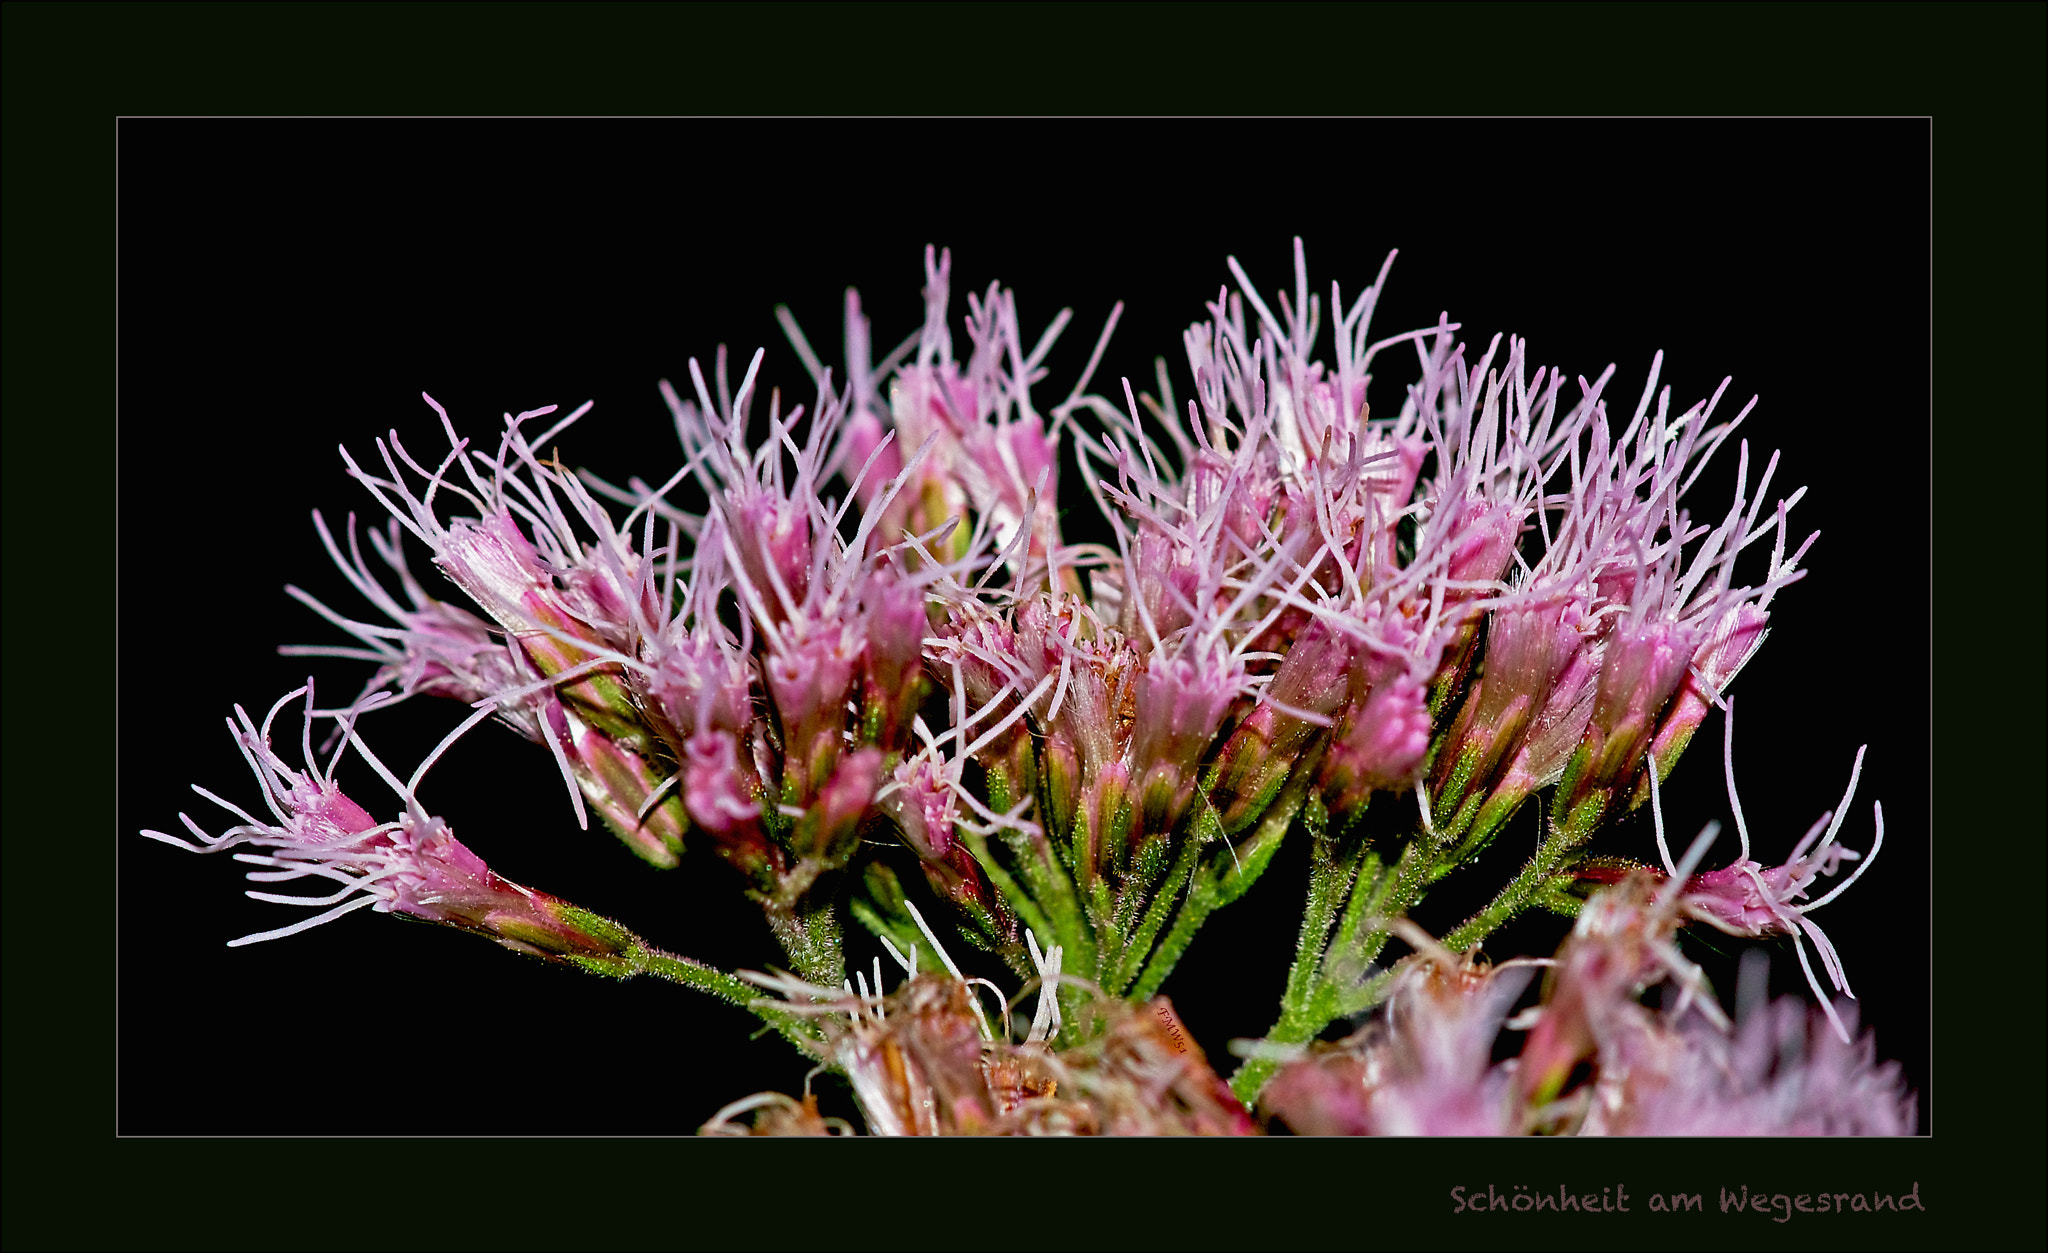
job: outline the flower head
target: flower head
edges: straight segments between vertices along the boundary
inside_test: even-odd
[[[391,519],[386,530],[370,530],[371,547],[397,578],[406,601],[393,597],[364,559],[358,542],[355,514],[347,518],[348,553],[346,557],[317,509],[312,516],[323,546],[349,583],[396,625],[382,626],[345,618],[299,588],[287,585],[287,592],[358,639],[366,647],[284,646],[280,653],[295,656],[338,656],[377,662],[380,666],[364,689],[364,695],[391,687],[400,699],[419,693],[475,703],[520,684],[520,667],[491,623],[453,604],[430,597],[413,576],[403,556],[399,521]],[[536,740],[540,738],[531,710],[516,701],[499,708],[499,715]]]
[[[215,836],[185,815],[179,816],[194,840],[145,829],[144,836],[196,853],[250,847],[264,852],[236,852],[235,859],[254,866],[247,879],[268,884],[312,879],[336,887],[330,894],[307,896],[252,890],[245,894],[261,901],[325,908],[322,913],[287,926],[229,941],[234,947],[291,935],[365,907],[482,932],[517,950],[543,956],[601,958],[618,956],[618,938],[553,898],[499,878],[455,836],[444,821],[423,811],[415,792],[427,770],[453,742],[490,712],[484,709],[456,729],[403,784],[363,744],[352,727],[360,708],[342,713],[342,741],[322,771],[313,760],[311,728],[315,717],[311,682],[278,700],[259,728],[239,706],[228,728],[258,781],[273,821],[266,821],[198,786],[193,789],[243,820]],[[351,746],[398,795],[405,808],[397,819],[380,822],[338,788],[334,772]],[[290,767],[271,747],[271,729],[284,706],[303,696],[305,771]]]
[[[1697,1014],[1641,1016],[1608,1049],[1580,1134],[1681,1135],[1911,1135],[1916,1128],[1916,1099],[1906,1089],[1897,1063],[1877,1064],[1871,1034],[1853,1037],[1854,1005],[1829,1008],[1825,1016],[1793,997],[1764,1003],[1762,954],[1745,954],[1733,1031],[1724,1030]]]
[[[1875,836],[1867,857],[1835,843],[1860,778],[1865,750],[1859,747],[1845,794],[1837,807],[1814,822],[1782,865],[1767,868],[1750,859],[1749,839],[1734,780],[1732,764],[1732,699],[1726,721],[1725,770],[1729,798],[1741,844],[1738,860],[1726,867],[1683,878],[1671,864],[1663,842],[1661,812],[1656,814],[1659,845],[1673,879],[1684,878],[1678,904],[1686,916],[1732,935],[1746,937],[1791,936],[1801,968],[1843,1044],[1850,1042],[1850,1028],[1839,1017],[1806,956],[1801,935],[1811,940],[1835,990],[1853,999],[1839,955],[1830,939],[1808,915],[1840,896],[1870,868],[1882,846],[1884,830],[1881,803],[1874,804]],[[1850,877],[1816,900],[1803,899],[1817,879],[1833,875],[1844,860],[1858,860],[1862,862]]]
[[[1520,1133],[1523,1124],[1508,1070],[1492,1066],[1493,1043],[1514,1003],[1531,979],[1527,962],[1494,968],[1470,954],[1461,958],[1445,952],[1411,923],[1403,931],[1423,947],[1394,970],[1384,1009],[1356,1035],[1335,1048],[1308,1053],[1283,1068],[1266,1090],[1264,1105],[1301,1135],[1499,1135]]]
[[[1032,398],[1067,310],[1026,350],[1016,295],[996,285],[966,296],[965,340],[949,324],[951,255],[927,249],[924,327],[877,365],[857,296],[847,293],[844,377],[822,365],[785,309],[779,315],[816,388],[796,406],[764,382],[758,350],[733,388],[724,346],[681,394],[663,382],[685,462],[664,484],[615,487],[564,466],[552,443],[589,405],[532,434],[551,408],[507,416],[495,444],[472,445],[433,400],[449,450],[421,462],[392,433],[353,474],[393,516],[370,540],[388,574],[314,518],[327,552],[392,626],[350,620],[293,589],[361,645],[322,650],[378,664],[365,696],[337,715],[306,708],[305,770],[286,765],[247,715],[230,724],[275,819],[157,839],[197,852],[236,847],[261,882],[325,879],[332,896],[282,897],[326,910],[270,939],[362,907],[426,918],[616,975],[648,971],[744,1002],[741,984],[496,875],[417,802],[421,770],[401,784],[355,736],[357,715],[420,692],[460,699],[547,747],[582,819],[592,809],[650,863],[674,868],[690,831],[739,869],[797,975],[747,976],[785,998],[752,1007],[851,1083],[872,1127],[885,1132],[1244,1132],[1251,1124],[1155,993],[1210,913],[1243,895],[1294,829],[1312,841],[1310,894],[1275,1036],[1233,1082],[1250,1101],[1277,1061],[1341,1016],[1381,1010],[1352,1041],[1293,1057],[1268,1103],[1298,1129],[1411,1134],[1834,1125],[1833,1092],[1889,1100],[1867,1059],[1787,1043],[1800,1023],[1733,1033],[1677,939],[1689,921],[1745,937],[1789,935],[1817,993],[1808,939],[1837,991],[1850,992],[1839,954],[1810,919],[1871,864],[1817,900],[1810,892],[1857,855],[1838,846],[1839,806],[1772,868],[1753,861],[1729,769],[1740,857],[1697,874],[1714,826],[1674,865],[1663,836],[1659,780],[1764,636],[1774,595],[1801,576],[1770,459],[1752,491],[1748,447],[1716,413],[1728,384],[1675,417],[1658,356],[1632,417],[1609,423],[1610,367],[1576,391],[1511,336],[1467,348],[1449,319],[1375,341],[1367,329],[1388,271],[1353,299],[1311,292],[1299,240],[1293,286],[1269,303],[1241,271],[1182,339],[1194,388],[1181,413],[1162,362],[1157,397],[1087,395],[1117,311],[1075,389],[1050,408]],[[1474,864],[1520,805],[1554,788],[1535,852],[1442,946],[1407,919],[1439,879]],[[1029,1031],[999,1003],[996,1022],[905,893],[895,867],[914,859],[967,938],[1039,985]],[[1577,918],[1554,960],[1486,965],[1477,944],[1532,904]],[[1642,799],[1652,803],[1664,871],[1582,853],[1604,824]],[[814,1102],[764,1094],[725,1108],[708,1128],[827,1132]],[[1057,483],[1064,440],[1111,529],[1103,543],[1065,543]],[[846,971],[843,909],[883,938],[907,975],[895,994]],[[1740,447],[1733,505],[1698,523],[1681,501],[1723,445]],[[351,747],[400,795],[404,813],[384,822],[334,783]],[[1415,354],[1421,378],[1376,418],[1366,399],[1379,353]],[[1406,847],[1375,844],[1364,813],[1374,794],[1415,792]],[[399,543],[409,530],[476,612],[435,601],[412,579]],[[1809,1070],[1815,1101],[1757,1076],[1771,1066]],[[320,770],[309,728],[333,716],[342,749]],[[1510,1020],[1529,965],[1547,966],[1540,1004]],[[1738,584],[1741,555],[1774,535],[1768,570]],[[911,920],[947,973],[919,973]],[[1389,971],[1374,965],[1393,936],[1416,951]],[[1496,1064],[1502,1030],[1527,1033],[1517,1056]],[[1677,1004],[1654,1012],[1641,997],[1668,982]],[[1327,312],[1335,357],[1313,357]]]

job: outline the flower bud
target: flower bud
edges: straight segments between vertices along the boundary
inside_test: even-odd
[[[761,829],[757,787],[738,764],[736,737],[729,731],[701,731],[688,741],[683,784],[685,806],[697,827],[717,839],[722,854],[748,873],[759,874],[772,867],[772,849]]]
[[[733,503],[730,534],[740,560],[740,567],[770,622],[784,622],[793,607],[801,607],[809,590],[812,556],[810,521],[801,503],[763,492]]]
[[[1242,663],[1205,667],[1185,658],[1154,655],[1134,680],[1135,723],[1129,758],[1136,773],[1143,777],[1161,766],[1170,767],[1179,775],[1192,778],[1235,697],[1243,690],[1245,677]]]
[[[865,675],[861,735],[869,741],[899,750],[907,737],[922,693],[924,672],[923,647],[929,626],[923,591],[885,570],[870,577],[864,591],[865,650],[863,655]]]
[[[847,719],[845,706],[858,657],[858,642],[844,625],[821,623],[814,634],[792,635],[772,649],[763,666],[767,686],[780,716],[786,757],[785,780],[797,773],[800,796],[807,797],[824,781],[814,775],[821,764],[828,769],[840,746]]]
[[[1440,830],[1453,835],[1465,832],[1496,785],[1496,774],[1529,745],[1529,734],[1551,702],[1560,681],[1595,629],[1578,597],[1566,592],[1533,594],[1495,610],[1488,624],[1483,674],[1461,708],[1435,767],[1433,810],[1437,811]],[[1555,715],[1561,719],[1576,701],[1568,699]]]
[[[683,799],[671,793],[647,809],[648,800],[663,780],[647,759],[602,732],[575,718],[567,719],[567,749],[579,786],[592,807],[630,848],[657,867],[672,868],[678,864],[687,820]]]
[[[921,754],[895,767],[893,778],[898,786],[878,802],[880,808],[896,821],[910,847],[925,861],[943,859],[955,845],[953,822],[955,801],[951,784],[945,772],[944,763],[933,756]]]
[[[1768,632],[1769,614],[1754,601],[1745,600],[1726,612],[1693,654],[1690,668],[1660,720],[1646,752],[1656,760],[1659,781],[1666,779],[1697,729],[1739,671],[1760,646]],[[1647,776],[1637,785],[1631,798],[1631,808],[1650,800],[1650,786]]]
[[[1600,675],[1582,746],[1583,759],[1574,771],[1568,807],[1597,790],[1631,787],[1659,717],[1686,676],[1698,632],[1682,623],[1652,620],[1618,626],[1603,639]]]
[[[247,877],[267,885],[311,879],[321,888],[341,887],[323,897],[252,891],[247,895],[266,902],[331,907],[313,918],[230,942],[237,946],[295,934],[364,907],[483,933],[520,952],[632,970],[628,952],[637,941],[622,928],[498,876],[454,835],[446,822],[423,811],[409,787],[399,793],[406,806],[398,820],[381,822],[339,789],[332,776],[340,755],[320,774],[311,763],[312,684],[281,698],[259,729],[239,706],[229,728],[254,773],[277,823],[254,821],[224,801],[216,801],[246,820],[222,835],[213,837],[184,815],[179,815],[196,842],[150,830],[143,835],[194,853],[254,846],[265,853],[237,853],[237,859],[256,867]],[[271,748],[270,727],[279,710],[304,694],[308,772],[289,767]],[[357,745],[351,715],[343,722],[345,745]],[[458,736],[475,724],[474,718],[454,733]]]
[[[866,747],[842,757],[830,780],[796,824],[791,843],[800,856],[816,857],[829,862],[839,860],[839,851],[850,843],[873,800],[880,775],[882,755],[879,749]]]
[[[677,633],[681,636],[659,650],[653,674],[645,681],[649,696],[679,740],[686,741],[704,731],[740,732],[751,721],[753,696],[748,664],[732,647],[703,633]]]
[[[1322,784],[1329,813],[1340,818],[1356,814],[1372,791],[1405,791],[1415,784],[1430,745],[1432,724],[1424,681],[1411,674],[1401,674],[1375,688],[1352,720],[1348,734],[1332,745],[1323,765]]]

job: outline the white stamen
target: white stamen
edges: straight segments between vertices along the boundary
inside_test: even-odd
[[[917,972],[916,955],[917,950],[915,944],[911,944],[908,955],[899,951],[887,935],[879,935],[878,938],[887,952],[904,970],[906,978],[914,978]]]
[[[1724,716],[1724,776],[1740,844],[1738,860],[1750,860],[1750,846],[1742,809],[1738,797],[1732,765],[1733,696],[1726,698],[1726,712]]]
[[[935,952],[946,969],[955,979],[964,983],[968,981],[947,953],[914,905],[907,900],[903,903],[921,932],[934,948]],[[993,1034],[985,1020],[977,996],[970,1001],[984,1040],[993,1041]]]
[[[228,942],[227,947],[237,947],[289,936],[331,921],[357,909],[377,904],[381,898],[373,895],[362,897],[339,906],[315,917],[275,930],[248,935]]]
[[[1666,839],[1662,816],[1657,764],[1654,755],[1646,754],[1651,791],[1655,836],[1661,859],[1667,873],[1675,876],[1676,872]]]

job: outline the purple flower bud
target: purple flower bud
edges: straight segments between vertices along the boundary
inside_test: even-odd
[[[687,740],[702,731],[739,732],[752,720],[752,700],[749,667],[727,644],[705,635],[687,635],[660,650],[654,672],[647,680],[647,690],[680,739]]]
[[[1432,722],[1427,705],[1428,692],[1422,680],[1405,673],[1375,688],[1353,720],[1349,734],[1332,747],[1326,770],[1327,786],[1344,794],[1344,803],[1330,803],[1332,813],[1354,809],[1368,790],[1404,791],[1414,786],[1430,746]]]
[[[954,845],[954,785],[942,762],[935,757],[921,754],[897,766],[892,777],[900,787],[887,793],[877,804],[896,820],[908,843],[925,861],[945,858]]]
[[[874,740],[882,745],[899,746],[908,733],[917,706],[924,669],[924,643],[930,627],[923,590],[887,569],[876,572],[865,584],[863,594],[866,675],[870,689],[866,696]]]
[[[840,462],[849,474],[857,473],[861,467],[870,467],[855,487],[856,498],[863,508],[871,506],[903,468],[903,452],[901,443],[892,442],[885,448],[882,443],[888,434],[880,418],[864,410],[849,419],[843,429]],[[902,508],[906,508],[914,493],[905,493]]]
[[[1769,869],[1751,859],[1741,859],[1723,868],[1696,874],[1686,882],[1681,900],[1689,915],[1735,936],[1790,935],[1800,927],[1796,904],[1816,877],[1832,876],[1842,861],[1859,859],[1859,853],[1834,843],[1824,849]]]
[[[1688,672],[1663,715],[1647,748],[1648,756],[1657,760],[1660,779],[1669,773],[1714,704],[1719,704],[1728,685],[1760,646],[1768,632],[1769,615],[1760,604],[1745,600],[1723,614],[1695,651]],[[1631,805],[1640,805],[1650,798],[1650,786],[1647,779],[1636,788]]]
[[[731,511],[731,537],[739,553],[740,566],[771,622],[781,623],[795,606],[803,606],[808,590],[813,557],[810,521],[801,504],[763,492],[742,500]]]
[[[1556,729],[1577,705],[1577,693],[1567,693],[1555,711],[1550,708],[1560,682],[1598,628],[1578,596],[1565,589],[1529,591],[1495,610],[1488,622],[1484,674],[1466,699],[1435,768],[1439,803],[1453,805],[1490,787],[1495,769],[1530,747],[1528,736],[1542,714],[1550,712],[1553,720],[1541,729],[1549,733],[1527,769],[1548,764]]]
[[[1289,649],[1265,692],[1265,701],[1291,717],[1290,711],[1300,711],[1326,724],[1352,694],[1352,663],[1360,646],[1349,634],[1321,619],[1312,620]]]
[[[448,525],[442,536],[434,562],[493,618],[511,630],[531,629],[534,609],[551,610],[550,617],[567,618],[566,608],[556,603],[552,573],[508,512],[501,510],[481,520],[459,519]]]
[[[357,638],[367,649],[336,648],[331,646],[286,646],[279,651],[290,656],[342,656],[375,661],[381,666],[365,688],[365,694],[394,686],[401,697],[419,693],[473,703],[523,683],[517,663],[489,622],[457,606],[428,596],[411,574],[404,558],[398,521],[391,520],[388,533],[370,532],[372,547],[397,576],[408,603],[404,604],[389,594],[368,567],[357,543],[354,514],[349,515],[347,531],[349,555],[345,557],[318,510],[313,518],[324,547],[347,580],[397,626],[396,630],[355,621],[338,614],[296,586],[287,586],[287,592]],[[519,724],[517,711],[500,708],[500,716]],[[538,730],[522,726],[522,732],[538,740]]]
[[[702,730],[689,740],[684,771],[685,804],[693,821],[702,829],[723,841],[751,832],[761,812],[738,765],[736,737],[727,731]]]
[[[1638,623],[1626,622],[1605,636],[1603,661],[1592,717],[1592,727],[1606,737],[1613,738],[1627,728],[1634,728],[1636,735],[1646,734],[1659,713],[1685,678],[1698,641],[1699,631],[1684,623],[1651,620]]]
[[[882,754],[878,748],[865,747],[848,754],[841,759],[832,775],[805,813],[797,821],[793,842],[797,853],[825,859],[833,859],[836,850],[851,837],[873,802],[880,777]]]
[[[1531,719],[1518,750],[1496,790],[1496,798],[1525,798],[1536,790],[1557,783],[1586,734],[1603,669],[1605,641],[1597,638],[1588,640],[1573,657],[1555,683],[1541,710]]]
[[[819,624],[814,634],[796,636],[797,624],[763,663],[764,678],[782,721],[785,750],[791,763],[808,763],[821,744],[836,748],[846,723],[846,702],[859,653],[859,644],[845,624]]]
[[[1409,507],[1428,445],[1420,439],[1392,437],[1368,442],[1363,449],[1364,466],[1362,499],[1357,507],[1356,528],[1358,537],[1347,554],[1352,569],[1373,572],[1376,581],[1385,581],[1400,567],[1396,556],[1397,520]],[[1493,557],[1484,541],[1477,548],[1463,549],[1453,558],[1452,567],[1461,570],[1479,567]],[[1502,523],[1487,524],[1489,532],[1496,531]]]
[[[1233,701],[1244,688],[1245,674],[1241,663],[1204,667],[1187,658],[1155,656],[1134,681],[1135,726],[1129,761],[1140,777],[1164,764],[1191,778]]]
[[[1008,621],[974,607],[954,606],[932,640],[935,652],[945,660],[939,671],[951,682],[956,678],[967,709],[988,710],[993,721],[1000,722],[1014,710],[1018,696],[1042,676],[1024,656],[1016,636]],[[987,765],[1005,759],[1016,746],[1029,740],[1029,730],[1019,721],[1011,724],[1005,732],[979,750],[976,757]]]
[[[1188,628],[1194,622],[1194,607],[1201,573],[1189,559],[1190,554],[1159,529],[1148,527],[1140,530],[1134,539],[1130,561],[1125,572],[1128,588],[1119,619],[1126,634],[1134,638],[1145,638],[1149,630],[1163,640]]]
[[[1598,789],[1631,787],[1662,712],[1684,680],[1700,632],[1686,623],[1650,620],[1625,622],[1602,638],[1599,679],[1584,737],[1585,763],[1574,781],[1572,803]]]
[[[1477,586],[1496,582],[1503,576],[1514,553],[1521,529],[1521,512],[1510,506],[1472,500],[1462,504],[1460,516],[1448,533],[1456,538],[1450,542],[1444,576],[1467,599],[1481,594]]]
[[[1280,487],[1262,461],[1246,456],[1230,460],[1212,448],[1198,452],[1188,470],[1185,485],[1185,502],[1190,514],[1198,519],[1221,507],[1223,530],[1245,551],[1257,551],[1263,543],[1263,530],[1280,496]],[[1253,447],[1240,452],[1254,452]]]
[[[558,703],[553,710],[562,716],[558,726],[564,748],[583,796],[628,847],[654,865],[669,869],[678,864],[686,827],[685,807],[672,795],[657,799],[656,794],[666,779],[645,757],[577,717],[569,717]]]
[[[1086,604],[1075,597],[1042,595],[1024,604],[1016,614],[1016,649],[1026,674],[1034,681],[1053,674],[1059,677],[1052,704],[1047,707],[1045,730],[1048,742],[1064,742],[1075,749],[1084,778],[1091,778],[1111,761],[1120,759],[1130,734],[1131,702],[1142,659],[1121,635],[1103,626]]]
[[[1841,804],[1815,822],[1795,846],[1786,864],[1768,869],[1749,858],[1749,839],[1732,771],[1732,708],[1728,722],[1726,778],[1742,846],[1740,857],[1733,865],[1687,878],[1677,900],[1684,915],[1736,936],[1790,935],[1803,970],[1844,1043],[1850,1042],[1850,1031],[1839,1019],[1806,956],[1800,937],[1811,940],[1835,990],[1853,998],[1840,957],[1829,938],[1808,915],[1835,899],[1868,870],[1882,846],[1884,827],[1881,805],[1874,807],[1875,835],[1868,858],[1834,843],[1859,781],[1864,752],[1859,749]],[[1832,876],[1843,860],[1863,860],[1854,874],[1818,900],[1805,901],[1806,892],[1819,877]],[[1662,845],[1662,815],[1656,811],[1658,838]],[[1667,853],[1667,872],[1677,876],[1681,868],[1670,866]]]

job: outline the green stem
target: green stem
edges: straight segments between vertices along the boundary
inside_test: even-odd
[[[1444,947],[1453,952],[1462,952],[1485,940],[1490,934],[1529,906],[1565,856],[1585,843],[1597,821],[1597,812],[1591,822],[1577,821],[1554,827],[1521,872],[1488,905],[1442,939]]]
[[[1102,986],[1113,995],[1122,995],[1136,974],[1136,964],[1150,949],[1151,945],[1172,910],[1181,882],[1192,882],[1194,863],[1199,851],[1198,842],[1188,839],[1169,872],[1157,886],[1146,912],[1132,935],[1123,957]]]
[[[1422,896],[1434,861],[1423,837],[1412,840],[1392,873],[1379,873],[1376,856],[1361,853],[1357,871],[1349,876],[1350,898],[1337,937],[1326,947],[1320,942],[1329,921],[1326,913],[1311,941],[1309,923],[1319,910],[1319,887],[1314,870],[1302,936],[1277,1020],[1264,1039],[1279,1045],[1307,1044],[1338,1018],[1361,1011],[1375,1002],[1384,983],[1384,973],[1366,976],[1390,934],[1386,922],[1405,913]],[[1246,1058],[1230,1081],[1234,1093],[1249,1107],[1279,1066],[1278,1060],[1270,1057]],[[1334,895],[1326,907],[1334,913]]]
[[[808,982],[830,988],[838,988],[846,979],[843,951],[843,928],[830,902],[805,911],[770,906],[767,917],[773,933],[790,959],[795,973]]]
[[[1065,969],[1077,971],[1094,967],[1096,945],[1088,927],[1074,883],[1046,835],[1006,834],[1006,841],[1018,861],[1024,881],[1023,886],[1041,909],[1041,917],[1048,923],[1048,930],[1039,936],[1041,944],[1058,942],[1065,949]]]
[[[1075,964],[1074,973],[1089,973],[1099,981],[1105,970],[1119,963],[1124,955],[1125,938],[1116,927],[1114,919],[1115,909],[1107,876],[1097,874],[1088,886],[1088,919],[1095,939],[1096,955],[1092,968]]]
[[[1327,836],[1327,815],[1318,801],[1312,801],[1304,810],[1304,824],[1312,837],[1311,876],[1297,948],[1283,994],[1283,1006],[1305,998],[1319,968],[1339,904],[1347,893],[1364,852],[1363,844],[1351,855],[1340,855]]]
[[[777,1010],[759,987],[696,960],[659,950],[633,935],[616,956],[598,957],[571,955],[564,959],[590,972],[621,980],[645,974],[702,992],[754,1013],[804,1052],[813,1053],[818,1038],[814,1026],[805,1018]]]
[[[1167,936],[1152,953],[1128,998],[1144,1001],[1154,996],[1210,913],[1242,896],[1270,863],[1302,803],[1304,789],[1295,788],[1275,801],[1251,837],[1241,845],[1226,845],[1224,853],[1196,871],[1186,900],[1182,905]]]
[[[1043,944],[1064,943],[1060,933],[1036,903],[990,853],[984,835],[962,829],[959,833],[995,888],[1014,909],[1027,928],[1042,938]]]
[[[1337,1011],[1331,1018],[1344,1017],[1363,1012],[1379,1003],[1386,986],[1394,973],[1392,969],[1382,969],[1355,987],[1352,991],[1338,998]]]

